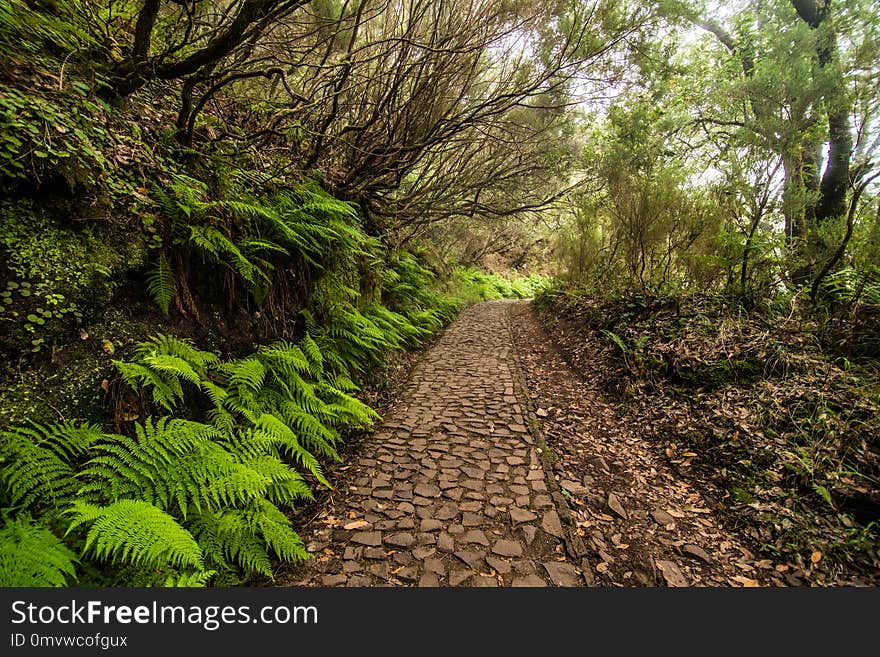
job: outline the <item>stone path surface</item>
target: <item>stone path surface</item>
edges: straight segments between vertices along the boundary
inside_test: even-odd
[[[567,560],[563,540],[565,536],[558,509],[533,438],[528,429],[509,323],[511,301],[492,301],[468,308],[429,351],[414,371],[402,402],[363,444],[347,477],[347,488],[336,491],[330,506],[303,536],[316,556],[284,580],[284,584],[328,586],[509,586],[584,585],[580,570]]]

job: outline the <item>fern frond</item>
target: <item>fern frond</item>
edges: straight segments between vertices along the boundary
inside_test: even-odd
[[[83,553],[91,554],[98,559],[144,567],[162,568],[169,564],[179,568],[191,568],[204,570],[204,558],[197,542],[189,532],[177,523],[173,517],[149,503],[139,500],[121,500],[105,507],[101,507],[81,502],[74,502],[69,511],[73,519],[67,531],[69,533],[81,526],[88,525]]]
[[[217,574],[217,570],[210,570],[206,571],[196,571],[191,573],[175,574],[169,575],[164,582],[164,587],[187,588],[205,588],[211,579]]]
[[[164,254],[161,254],[154,268],[147,274],[146,281],[147,291],[165,315],[169,314],[170,305],[177,293],[177,284],[174,272],[167,260]]]
[[[244,387],[253,391],[258,391],[263,385],[266,375],[266,370],[264,364],[257,358],[252,357],[225,363],[220,366],[220,370],[229,376],[229,385]]]
[[[1,433],[0,456],[5,464],[0,473],[0,478],[5,483],[11,506],[31,507],[40,504],[50,504],[57,507],[75,494],[78,487],[74,460],[87,452],[102,435],[98,428],[87,424],[78,426],[68,421],[63,423],[45,426],[32,423],[31,427],[17,427]]]
[[[26,515],[6,524],[0,531],[0,587],[61,587],[69,585],[71,581],[76,579],[75,567],[76,557],[47,527],[36,524]]]
[[[323,474],[322,469],[316,458],[302,446],[296,434],[279,418],[269,413],[264,413],[256,419],[255,424],[258,429],[278,440],[284,452],[296,459],[299,463],[321,483],[329,488],[333,488]]]

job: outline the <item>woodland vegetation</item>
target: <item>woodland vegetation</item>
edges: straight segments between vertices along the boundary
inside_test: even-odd
[[[721,6],[700,0],[159,0],[0,0],[0,585],[229,585],[271,580],[276,564],[309,558],[289,512],[312,499],[344,439],[379,419],[363,393],[396,351],[426,344],[465,304],[489,298],[536,296],[549,328],[599,335],[620,375],[609,393],[644,423],[668,457],[702,475],[732,523],[746,526],[759,549],[809,560],[818,548],[830,575],[848,568],[877,573],[880,524],[880,121],[880,10],[872,0],[743,0]],[[575,363],[580,342],[559,338]]]

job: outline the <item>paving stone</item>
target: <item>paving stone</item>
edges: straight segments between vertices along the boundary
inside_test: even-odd
[[[441,492],[440,487],[430,484],[417,484],[413,490],[416,495],[427,498],[434,498],[439,496]]]
[[[482,565],[484,554],[485,553],[467,550],[460,550],[454,553],[454,556],[475,570],[479,569]]]
[[[414,558],[421,560],[427,559],[436,553],[436,548],[428,546],[423,546],[412,549],[412,554]]]
[[[339,586],[345,584],[349,578],[344,574],[338,574],[336,575],[325,575],[321,577],[321,581],[322,585],[327,587],[334,586]]]
[[[459,510],[456,505],[451,504],[447,504],[439,508],[434,515],[434,517],[441,521],[450,520],[458,516],[459,514]]]
[[[406,566],[399,569],[395,569],[391,574],[396,577],[403,580],[414,581],[419,578],[419,572],[417,567],[413,566]]]
[[[412,546],[416,541],[415,537],[410,533],[404,532],[391,535],[385,538],[385,543],[393,546],[406,548]]]
[[[367,546],[378,546],[382,544],[382,533],[375,531],[370,531],[368,532],[355,532],[351,537],[351,542]]]
[[[540,577],[532,573],[531,575],[515,577],[511,585],[513,587],[547,587],[546,582]]]
[[[541,524],[542,529],[549,534],[557,538],[565,538],[565,533],[562,526],[560,518],[555,509],[545,512]]]
[[[528,510],[515,507],[510,507],[509,512],[512,521],[516,524],[518,524],[531,521],[536,519],[537,515]]]
[[[460,586],[473,576],[474,572],[467,570],[457,570],[450,572],[448,580],[451,587],[455,587]]]
[[[495,554],[507,557],[517,557],[522,555],[523,551],[522,547],[519,543],[505,539],[498,540],[493,546],[492,550]]]
[[[496,578],[491,576],[485,576],[479,573],[476,577],[472,578],[471,582],[471,586],[476,588],[495,587],[499,586],[498,582]]]
[[[420,524],[420,532],[428,532],[440,530],[444,526],[443,523],[438,520],[431,518],[423,518]]]
[[[411,553],[406,551],[396,551],[393,556],[393,560],[397,563],[403,565],[409,565],[413,563],[415,559]]]
[[[443,560],[434,558],[425,559],[424,566],[425,571],[435,573],[440,576],[444,576],[446,573],[446,565]]]
[[[462,524],[466,527],[476,527],[481,526],[485,523],[485,518],[482,514],[470,513],[465,512],[462,516]]]
[[[440,586],[440,582],[437,574],[430,572],[425,572],[420,579],[418,585],[420,587],[425,587],[436,588]]]
[[[510,562],[496,556],[490,555],[484,558],[488,565],[500,574],[505,575],[511,572],[512,566]]]
[[[556,586],[563,587],[573,587],[581,585],[581,579],[574,565],[569,563],[552,561],[554,562],[545,562],[542,564],[551,580]]]
[[[437,542],[437,549],[447,552],[451,552],[455,550],[455,545],[453,537],[449,534],[445,532],[439,534]]]
[[[459,543],[464,544],[479,544],[488,547],[490,543],[484,532],[478,529],[470,530],[464,533],[459,540]]]

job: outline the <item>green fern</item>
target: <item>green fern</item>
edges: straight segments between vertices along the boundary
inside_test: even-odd
[[[218,573],[214,569],[207,571],[197,571],[189,573],[177,574],[168,575],[164,583],[164,587],[191,588],[203,588],[207,586],[209,581]]]
[[[171,516],[143,500],[121,500],[105,507],[101,507],[77,501],[72,504],[69,513],[74,517],[67,531],[68,534],[81,526],[88,526],[83,552],[98,559],[150,568],[162,569],[170,565],[177,568],[193,568],[204,571],[204,557],[198,544],[191,534]]]
[[[6,524],[0,531],[0,587],[64,587],[76,578],[75,568],[76,556],[46,527],[36,524],[27,516],[23,516]]]
[[[135,351],[133,362],[113,361],[124,381],[137,391],[143,388],[150,389],[154,403],[171,412],[184,398],[184,388],[181,382],[187,382],[196,387],[201,387],[206,383],[209,368],[218,361],[216,354],[198,349],[188,340],[159,334],[140,344]]]
[[[175,299],[177,292],[177,284],[174,272],[163,253],[159,257],[155,266],[148,274],[146,278],[146,283],[148,292],[155,302],[166,316],[168,315],[171,303]]]
[[[44,505],[59,506],[74,496],[80,486],[76,476],[75,461],[86,453],[102,435],[97,427],[86,424],[78,426],[71,421],[45,426],[32,423],[30,427],[19,427],[3,432],[0,452],[4,466],[0,472],[0,478],[4,483],[10,506],[28,508]]]

